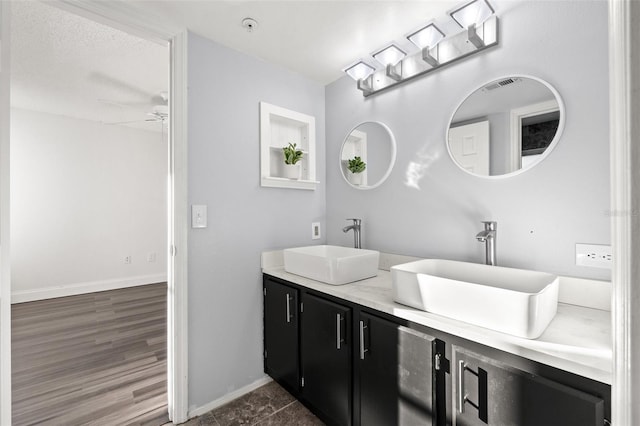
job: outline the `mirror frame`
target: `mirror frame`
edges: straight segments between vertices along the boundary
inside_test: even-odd
[[[395,165],[397,153],[397,143],[394,135],[388,125],[378,121],[369,120],[363,121],[351,128],[344,138],[339,151],[338,164],[340,172],[344,181],[352,188],[360,190],[368,190],[376,188],[385,182],[390,175]],[[391,156],[388,167],[383,176],[373,185],[361,186],[354,185],[349,181],[342,168],[342,153],[348,138],[354,130],[355,131],[360,125],[371,123],[380,125],[388,134],[391,146]]]
[[[557,90],[549,83],[541,78],[525,74],[516,73],[512,74],[504,75],[486,81],[467,94],[457,106],[452,113],[445,131],[445,143],[449,157],[456,167],[470,176],[487,179],[501,179],[515,176],[532,169],[545,160],[555,148],[559,141],[564,131],[566,116],[565,106],[562,98]],[[538,161],[525,168],[521,168],[513,172],[492,176],[490,175],[486,176],[472,173],[460,166],[453,157],[449,143],[449,131],[454,118],[456,114],[464,102],[472,95],[485,86],[493,82],[513,77],[526,78],[539,82],[549,89],[555,97],[557,101],[560,114],[558,128],[554,137],[549,145],[541,155]]]

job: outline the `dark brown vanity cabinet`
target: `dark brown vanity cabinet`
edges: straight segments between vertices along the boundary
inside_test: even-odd
[[[605,424],[605,402],[603,398],[521,370],[507,364],[457,346],[453,345],[452,381],[454,385],[453,398],[453,424],[459,426],[482,426],[486,425],[515,426],[600,426]]]
[[[265,372],[281,384],[291,392],[298,392],[300,380],[299,371],[299,320],[299,290],[270,279],[265,279],[263,288],[264,300],[264,364]]]

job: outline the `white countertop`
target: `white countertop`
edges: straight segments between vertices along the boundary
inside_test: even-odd
[[[513,336],[412,308],[394,302],[390,272],[379,269],[377,277],[339,286],[326,284],[286,272],[283,266],[274,266],[263,267],[263,273],[327,294],[453,335],[510,353],[604,383],[611,384],[612,378],[612,348],[611,315],[609,311],[562,303],[558,304],[557,314],[541,337],[531,340]]]

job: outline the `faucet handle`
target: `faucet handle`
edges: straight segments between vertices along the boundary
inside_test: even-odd
[[[495,221],[481,221],[485,226],[485,230],[496,230],[497,224],[497,222]]]
[[[357,218],[348,218],[345,220],[352,220],[354,225],[360,225],[361,223],[361,219]]]

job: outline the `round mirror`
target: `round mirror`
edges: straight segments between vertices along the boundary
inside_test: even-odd
[[[395,163],[396,155],[396,141],[391,131],[385,124],[378,122],[363,122],[351,130],[343,142],[340,154],[340,166],[344,180],[356,189],[372,189],[380,185],[388,178]]]
[[[466,171],[477,176],[502,176],[516,174],[533,166],[549,155],[559,139],[564,125],[564,107],[558,92],[546,82],[535,77],[518,75],[505,77],[489,82],[473,92],[462,102],[453,115],[448,129],[447,140],[448,151],[455,163]]]

